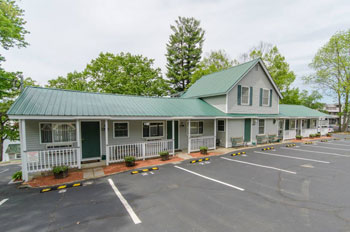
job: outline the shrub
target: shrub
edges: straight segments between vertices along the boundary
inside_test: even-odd
[[[296,139],[302,139],[304,137],[300,135],[296,135]]]
[[[315,135],[316,137],[320,137],[322,135],[320,133],[316,133]]]
[[[326,133],[328,134],[325,136],[330,137],[332,136],[332,133]]]
[[[15,180],[21,180],[22,178],[22,171],[18,171],[16,172],[12,175],[12,179]]]
[[[309,137],[312,138],[316,137],[316,135],[314,134],[310,134]]]
[[[167,151],[163,151],[159,152],[160,157],[161,156],[164,156],[169,155],[169,152]]]
[[[67,171],[68,170],[68,166],[55,166],[53,169],[53,173],[59,174],[58,173]]]
[[[124,161],[127,162],[134,162],[136,160],[135,157],[131,156],[126,156],[125,158],[124,156]]]
[[[209,148],[205,146],[201,146],[200,149],[200,151],[207,151],[208,149]]]

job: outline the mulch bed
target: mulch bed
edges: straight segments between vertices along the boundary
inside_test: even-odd
[[[322,136],[321,137],[309,138],[304,138],[301,140],[294,139],[290,141],[292,142],[299,142],[312,141],[324,139],[332,139],[332,137]]]
[[[183,159],[179,157],[175,156],[174,157],[170,156],[170,159],[166,161],[161,161],[161,159],[160,158],[150,159],[144,160],[146,161],[140,160],[136,161],[136,165],[132,167],[126,167],[124,162],[121,163],[111,164],[110,165],[103,168],[105,175],[108,175],[116,173],[140,168],[144,167],[160,165],[162,164],[176,162],[183,161]]]
[[[79,181],[83,180],[83,172],[81,171],[72,171],[71,173],[70,171],[68,177],[61,179],[55,179],[55,177],[53,175],[49,176],[43,176],[35,178],[25,183],[28,184],[32,187],[36,187],[53,186],[67,183]]]
[[[212,152],[208,152],[208,154],[206,155],[201,154],[200,152],[195,152],[197,153],[190,153],[190,155],[194,158],[200,158],[210,156],[215,156],[224,154],[225,153]]]

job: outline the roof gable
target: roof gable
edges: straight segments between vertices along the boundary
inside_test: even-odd
[[[278,88],[275,84],[267,70],[264,64],[260,58],[253,60],[221,71],[206,75],[201,78],[186,91],[181,97],[184,98],[193,98],[213,96],[221,95],[225,94],[233,88],[240,80],[244,78],[249,71],[258,63],[262,66],[263,70],[272,84],[280,98],[283,98]]]

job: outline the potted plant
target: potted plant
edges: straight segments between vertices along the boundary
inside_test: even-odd
[[[128,156],[124,157],[124,160],[127,167],[130,167],[135,166],[135,157],[131,156]]]
[[[163,152],[159,152],[159,154],[161,158],[162,162],[163,161],[169,160],[169,152],[167,151],[161,151]]]
[[[327,136],[328,137],[332,137],[332,134],[331,133],[327,133],[326,137]]]
[[[22,171],[18,171],[16,172],[12,175],[13,182],[14,181],[21,181],[22,179]]]
[[[316,133],[315,136],[319,138],[320,136],[321,138],[321,134],[320,133]]]
[[[208,150],[208,147],[204,146],[201,146],[200,149],[200,153],[206,155]]]
[[[298,140],[302,140],[303,137],[300,135],[296,135],[296,139]]]
[[[68,166],[57,166],[53,168],[53,172],[55,179],[60,179],[64,178],[68,176]]]

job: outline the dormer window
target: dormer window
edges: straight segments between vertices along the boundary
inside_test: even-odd
[[[249,93],[250,89],[251,88],[242,86],[242,94],[241,92],[242,105],[248,105],[249,103],[249,98],[250,94]]]

